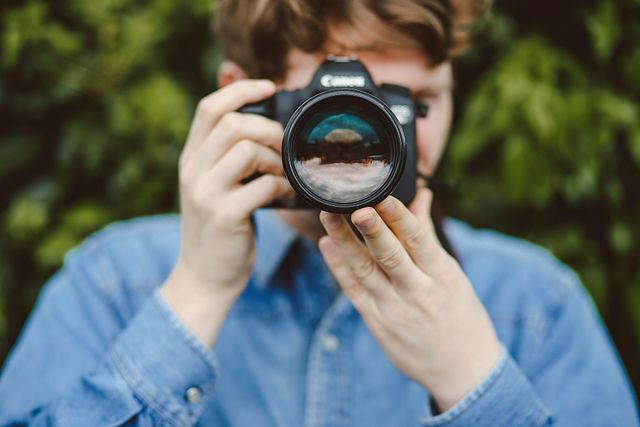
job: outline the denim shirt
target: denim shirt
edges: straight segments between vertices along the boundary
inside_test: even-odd
[[[67,255],[64,266],[46,285],[20,338],[4,366],[0,379],[0,425],[111,426],[123,425],[212,426],[450,426],[639,426],[635,400],[617,355],[591,301],[574,273],[537,246],[489,231],[477,231],[456,220],[446,220],[443,228],[483,304],[487,308],[502,344],[501,357],[486,378],[452,408],[442,413],[432,413],[428,391],[399,372],[388,360],[354,308],[340,291],[313,243],[299,237],[270,210],[256,212],[257,259],[250,283],[230,312],[213,350],[205,347],[179,320],[157,291],[173,267],[179,251],[180,224],[178,215],[141,218],[111,225]]]

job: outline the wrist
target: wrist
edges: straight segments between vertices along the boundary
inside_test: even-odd
[[[438,408],[443,412],[447,411],[460,401],[469,393],[477,387],[494,369],[500,359],[501,351],[500,342],[496,339],[486,343],[482,351],[475,351],[462,358],[463,362],[455,365],[449,364],[446,370],[443,370],[440,375],[435,376],[436,381],[431,380],[423,383],[437,404]]]
[[[239,283],[235,284],[223,283],[213,278],[200,274],[185,261],[183,259],[179,259],[165,283],[162,287],[167,287],[195,300],[210,301],[210,300],[227,301],[232,304],[241,293],[244,288],[243,284]],[[249,281],[247,276],[245,282]]]
[[[192,333],[207,347],[212,348],[227,315],[240,293],[232,288],[219,287],[212,283],[208,283],[200,277],[194,274],[181,263],[179,262],[161,288],[160,293],[167,303],[173,310],[177,316]]]

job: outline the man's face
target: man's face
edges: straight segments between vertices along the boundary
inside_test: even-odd
[[[429,68],[426,56],[421,51],[408,50],[404,51],[366,52],[349,52],[357,54],[358,58],[367,68],[376,84],[387,83],[398,84],[409,88],[414,96],[429,106],[428,116],[417,120],[418,169],[421,173],[429,175],[433,173],[439,161],[446,143],[452,116],[452,75],[451,66],[448,62],[433,68]],[[312,54],[293,49],[288,56],[288,73],[279,86],[290,91],[307,85],[320,64],[325,59],[326,54]]]

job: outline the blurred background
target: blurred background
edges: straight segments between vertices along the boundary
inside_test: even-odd
[[[197,100],[216,88],[215,71],[220,58],[210,30],[212,0],[70,0],[59,2],[36,0],[3,0],[0,4],[0,330],[0,364],[12,347],[43,283],[60,266],[67,251],[107,223],[124,218],[177,210],[177,162]],[[529,2],[498,1],[476,47],[457,60],[457,109],[452,139],[438,175],[458,183],[455,190],[439,196],[448,213],[480,227],[490,227],[537,242],[578,271],[604,318],[636,388],[640,385],[640,100],[640,2],[636,0],[544,0]]]

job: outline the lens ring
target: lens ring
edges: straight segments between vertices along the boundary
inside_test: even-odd
[[[323,210],[339,213],[349,213],[362,207],[374,205],[382,200],[394,190],[403,172],[406,159],[406,143],[402,129],[395,116],[387,106],[378,98],[366,92],[354,89],[333,89],[321,93],[305,101],[292,115],[286,126],[283,139],[282,155],[285,174],[294,189],[308,204]],[[296,142],[308,120],[322,111],[343,106],[356,106],[367,112],[371,116],[384,128],[385,134],[389,136],[389,157],[390,171],[380,186],[361,199],[346,202],[327,199],[305,183],[295,165],[297,154]]]

